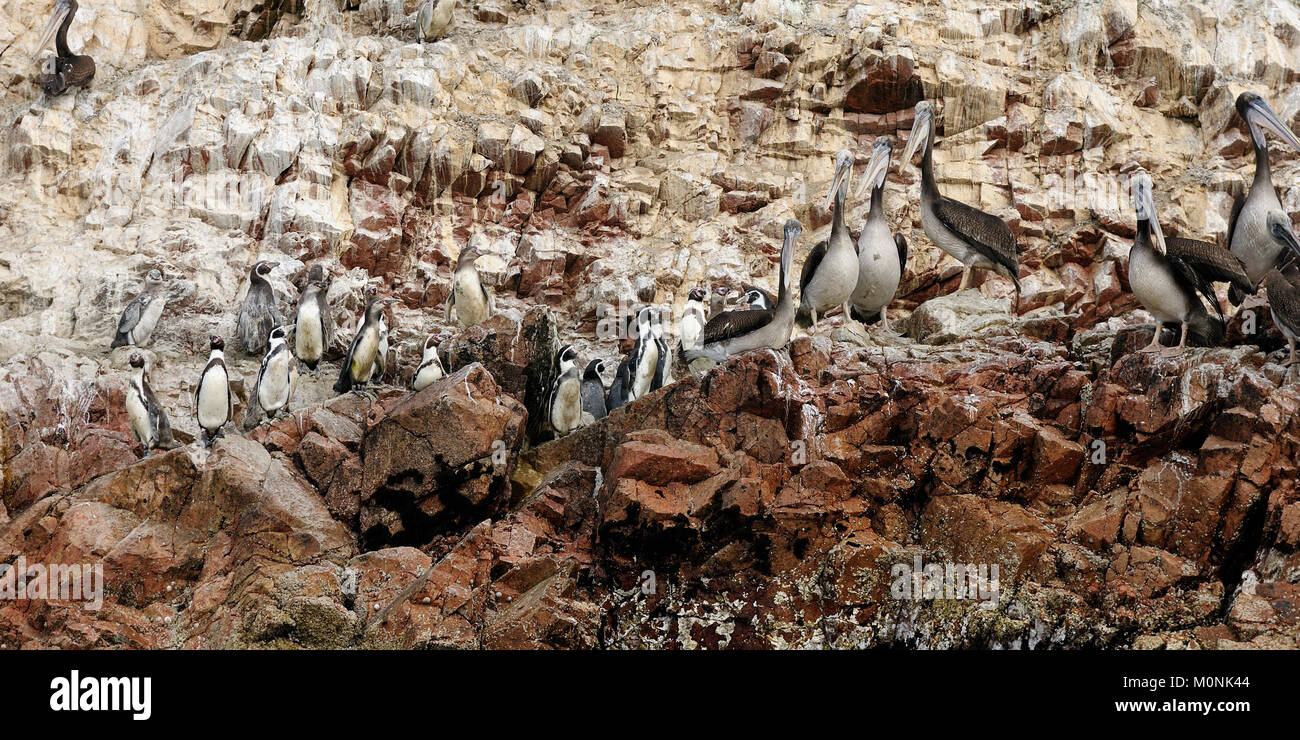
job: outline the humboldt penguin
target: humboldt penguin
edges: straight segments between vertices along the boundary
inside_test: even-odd
[[[298,378],[297,360],[288,348],[286,327],[278,326],[270,333],[268,350],[262,361],[256,384],[257,400],[267,419],[274,419],[278,414],[287,412],[289,404],[295,391]]]
[[[1269,234],[1286,249],[1291,250],[1278,260],[1280,266],[1266,275],[1264,283],[1274,323],[1286,339],[1290,350],[1286,366],[1297,363],[1297,342],[1300,337],[1300,244],[1285,213],[1280,211],[1274,211],[1268,217]]]
[[[389,338],[389,329],[387,311],[380,313],[379,336],[379,342],[375,362],[375,367],[373,378],[382,382],[387,374],[387,360],[390,347]],[[368,300],[378,295],[378,287],[373,285],[367,288],[366,295]]]
[[[477,246],[468,246],[459,254],[452,281],[452,287],[445,306],[445,321],[450,322],[452,309],[455,310],[457,320],[460,325],[467,328],[481,323],[495,312],[494,298],[481,281],[475,265],[477,258],[483,254]]]
[[[233,404],[230,389],[228,372],[224,362],[224,340],[219,335],[211,335],[210,340],[210,351],[209,360],[201,374],[195,393],[194,400],[198,424],[203,431],[202,441],[205,446],[209,446],[220,434],[223,426],[233,418]]]
[[[612,411],[624,405],[631,400],[630,396],[632,381],[632,367],[631,356],[623,358],[616,369],[615,377],[609,388],[606,406],[608,411]]]
[[[452,14],[455,4],[455,0],[424,0],[418,11],[417,18],[417,32],[419,40],[423,42],[436,41],[443,36],[452,19]]]
[[[1128,275],[1133,293],[1156,320],[1152,341],[1141,352],[1161,351],[1161,331],[1165,323],[1182,323],[1180,343],[1171,352],[1180,352],[1185,346],[1190,331],[1202,343],[1215,344],[1222,340],[1224,333],[1222,314],[1211,281],[1227,282],[1241,289],[1250,289],[1250,284],[1240,260],[1227,250],[1206,242],[1163,236],[1155,206],[1152,181],[1144,172],[1133,179],[1133,195],[1137,221],[1137,233],[1130,253]],[[1209,316],[1197,293],[1210,301],[1218,316]]]
[[[393,298],[380,298],[376,296],[369,301],[348,352],[341,365],[339,378],[333,387],[335,391],[341,393],[360,389],[370,381],[375,372],[380,343],[381,323],[382,314],[386,306],[398,302]]]
[[[773,308],[775,304],[770,294],[763,290],[758,288],[747,290],[743,297],[743,301],[749,310],[769,310]]]
[[[935,180],[932,156],[934,145],[935,125],[933,109],[927,100],[916,104],[914,124],[899,167],[907,165],[918,148],[922,151],[921,216],[923,231],[932,242],[965,265],[958,292],[967,288],[973,268],[992,270],[1011,280],[1015,288],[1017,308],[1021,291],[1018,276],[1018,250],[1014,234],[1000,218],[941,195]]]
[[[89,55],[76,55],[71,52],[66,39],[67,32],[78,9],[77,0],[58,0],[36,48],[37,55],[46,48],[51,38],[55,38],[56,56],[47,63],[42,84],[43,91],[51,97],[59,95],[71,87],[84,87],[90,83],[95,74],[95,63]]]
[[[443,377],[445,372],[437,351],[438,346],[446,337],[441,334],[435,334],[426,338],[423,348],[423,354],[421,362],[412,379],[412,388],[416,391],[422,390]]]
[[[835,171],[826,205],[833,208],[831,232],[826,241],[820,242],[810,251],[804,263],[800,278],[801,295],[797,319],[800,326],[806,328],[812,327],[821,315],[838,306],[843,307],[846,322],[848,318],[848,302],[857,283],[858,269],[856,249],[848,229],[845,224],[844,210],[854,159],[848,150],[840,150],[836,155]]]
[[[707,319],[704,301],[707,296],[703,288],[697,286],[690,290],[680,322],[680,350],[697,349],[700,335]]]
[[[871,191],[870,210],[857,243],[858,261],[858,275],[857,284],[850,300],[852,317],[864,324],[878,317],[884,331],[892,333],[887,316],[888,305],[893,301],[906,263],[907,244],[902,235],[892,235],[883,206],[883,196],[892,153],[892,146],[888,137],[876,138],[871,159],[864,175],[861,190],[869,187]]]
[[[583,374],[581,388],[581,399],[583,411],[591,416],[593,420],[604,419],[608,414],[604,386],[602,376],[606,363],[604,359],[593,359],[587,365]]]
[[[164,273],[155,268],[146,273],[144,291],[128,304],[121,315],[111,347],[116,348],[128,345],[141,346],[149,340],[165,307],[166,297],[163,288]]]
[[[152,390],[148,381],[143,354],[134,351],[129,358],[129,366],[133,369],[125,397],[125,405],[132,433],[144,449],[144,455],[148,456],[153,449],[170,449],[176,446],[167,414],[159,403]]]
[[[332,342],[333,325],[328,303],[326,297],[330,284],[326,279],[309,280],[301,295],[297,306],[294,337],[294,352],[300,362],[312,371],[316,371],[319,363]]]
[[[708,358],[715,362],[721,362],[733,355],[761,348],[781,349],[788,343],[794,326],[796,309],[791,290],[792,262],[795,244],[803,228],[796,219],[789,219],[784,226],[784,243],[780,255],[779,290],[776,307],[769,310],[736,310],[724,312],[710,319],[703,332],[701,349],[683,353],[688,362],[698,358]]]
[[[557,374],[550,391],[547,412],[550,425],[558,436],[563,436],[578,428],[587,424],[592,420],[592,414],[584,414],[582,399],[582,377],[575,362],[577,357],[576,349],[571,345],[563,345],[557,357]]]
[[[731,291],[726,286],[716,286],[710,297],[709,316],[710,318],[726,310],[729,296]]]
[[[243,350],[247,355],[256,356],[264,354],[271,330],[282,323],[274,292],[268,278],[272,270],[278,263],[266,261],[259,261],[250,269],[247,292],[237,320],[236,333]]]
[[[1228,233],[1228,247],[1241,261],[1251,282],[1252,290],[1244,292],[1235,288],[1229,293],[1233,304],[1240,304],[1245,295],[1251,292],[1277,264],[1283,249],[1282,245],[1268,234],[1268,217],[1272,212],[1284,210],[1271,178],[1268,149],[1265,131],[1271,131],[1296,151],[1300,151],[1300,140],[1282,121],[1269,105],[1258,93],[1247,91],[1240,94],[1236,101],[1236,110],[1247,124],[1255,156],[1255,173],[1248,192],[1245,196],[1239,194],[1234,200]]]
[[[654,311],[647,305],[639,311],[636,318],[636,341],[628,358],[631,377],[631,382],[628,388],[628,400],[634,400],[645,396],[652,390],[660,355],[658,345],[652,332],[652,318]]]
[[[651,334],[656,350],[656,359],[652,381],[649,390],[654,391],[673,382],[671,375],[671,366],[672,360],[670,348],[664,337],[664,332],[659,312],[657,310],[652,312]]]

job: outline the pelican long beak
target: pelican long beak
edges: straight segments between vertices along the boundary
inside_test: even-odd
[[[1167,254],[1167,247],[1156,209],[1150,180],[1144,176],[1135,184],[1135,209],[1138,220],[1147,220],[1150,226],[1153,243],[1157,251],[1163,256]]]
[[[876,146],[873,150],[872,157],[862,177],[856,197],[861,198],[866,191],[876,189],[883,186],[889,169],[892,150],[890,146]]]
[[[39,43],[36,49],[36,54],[38,54],[47,47],[48,44],[64,21],[70,11],[70,4],[65,2],[58,2],[45,28],[42,33]]]
[[[850,165],[844,160],[838,160],[834,177],[826,200],[825,207],[830,208],[837,194],[842,188],[846,188],[846,178],[850,177],[852,169]]]
[[[784,289],[789,291],[792,275],[792,266],[795,244],[802,231],[802,226],[796,219],[790,219],[785,223],[783,248],[781,254],[781,278]]]
[[[1268,223],[1269,229],[1273,237],[1289,248],[1295,259],[1300,260],[1300,243],[1288,218],[1284,213],[1275,212],[1269,216]]]
[[[1263,98],[1257,98],[1251,102],[1247,118],[1255,143],[1261,146],[1267,146],[1258,127],[1262,127],[1274,133],[1281,138],[1296,151],[1300,151],[1300,139],[1284,124],[1276,113]]]
[[[932,114],[928,109],[917,115],[902,158],[900,162],[900,168],[904,165],[910,163],[913,156],[928,140],[932,125]]]

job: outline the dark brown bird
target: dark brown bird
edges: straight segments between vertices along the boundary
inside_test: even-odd
[[[47,95],[54,96],[60,95],[71,87],[86,87],[95,75],[95,63],[89,55],[77,55],[72,53],[67,43],[66,35],[78,8],[77,0],[58,0],[37,47],[37,55],[46,48],[51,38],[55,40],[56,55],[47,66],[42,84],[42,88]]]

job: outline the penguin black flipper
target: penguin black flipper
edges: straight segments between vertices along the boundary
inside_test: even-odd
[[[338,393],[342,393],[350,391],[355,383],[354,379],[351,372],[352,357],[361,333],[358,330],[358,335],[353,340],[347,353],[340,364],[340,373],[338,381],[333,386],[334,391]]]
[[[112,348],[130,345],[130,332],[137,326],[145,310],[154,298],[149,293],[142,293],[130,302],[124,310],[117,327],[115,336],[110,346]]]
[[[657,347],[658,353],[655,370],[652,379],[650,390],[653,391],[663,387],[667,371],[666,364],[666,360],[668,353],[667,343],[660,337],[655,337],[654,341]]]
[[[630,358],[625,358],[618,366],[615,378],[609,390],[607,409],[612,411],[627,403],[627,389],[632,385],[632,364]]]

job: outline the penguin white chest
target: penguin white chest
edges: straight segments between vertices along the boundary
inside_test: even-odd
[[[458,320],[462,325],[467,327],[477,325],[488,318],[488,308],[481,283],[476,272],[472,270],[465,270],[457,275],[454,288],[455,292],[455,308]]]
[[[143,395],[141,389],[133,384],[126,394],[125,404],[132,431],[139,442],[146,448],[152,448],[156,440],[152,424],[150,420],[148,411],[143,401]]]
[[[702,308],[698,306],[688,305],[682,319],[681,330],[681,341],[684,348],[689,350],[698,348],[699,342],[704,324]]]
[[[378,353],[379,339],[377,328],[372,327],[363,330],[363,334],[358,339],[349,359],[353,378],[359,382],[367,382],[374,371],[374,367]]]
[[[633,385],[633,398],[641,398],[649,392],[652,384],[659,357],[658,345],[653,341],[646,341],[638,364],[635,370],[635,375]]]
[[[295,349],[299,358],[307,362],[316,362],[323,356],[324,346],[324,339],[319,308],[315,301],[308,300],[301,304],[298,309],[295,332]]]
[[[164,309],[166,301],[164,297],[157,297],[150,301],[141,314],[139,321],[131,332],[132,343],[138,345],[148,341],[158,322]]]
[[[441,378],[443,374],[442,368],[438,362],[430,358],[426,358],[419,369],[413,383],[413,388],[417,391],[422,390],[435,382]]]
[[[566,434],[582,424],[582,409],[580,393],[581,387],[581,381],[575,376],[563,378],[556,389],[550,414],[551,425],[558,434]]]
[[[289,352],[282,350],[274,353],[267,363],[267,367],[258,387],[258,399],[263,409],[269,413],[279,410],[287,405],[289,401],[291,382],[289,370]]]
[[[204,375],[200,383],[197,402],[197,413],[200,426],[209,431],[218,429],[228,421],[229,412],[228,379],[224,366],[218,365],[209,369]]]

